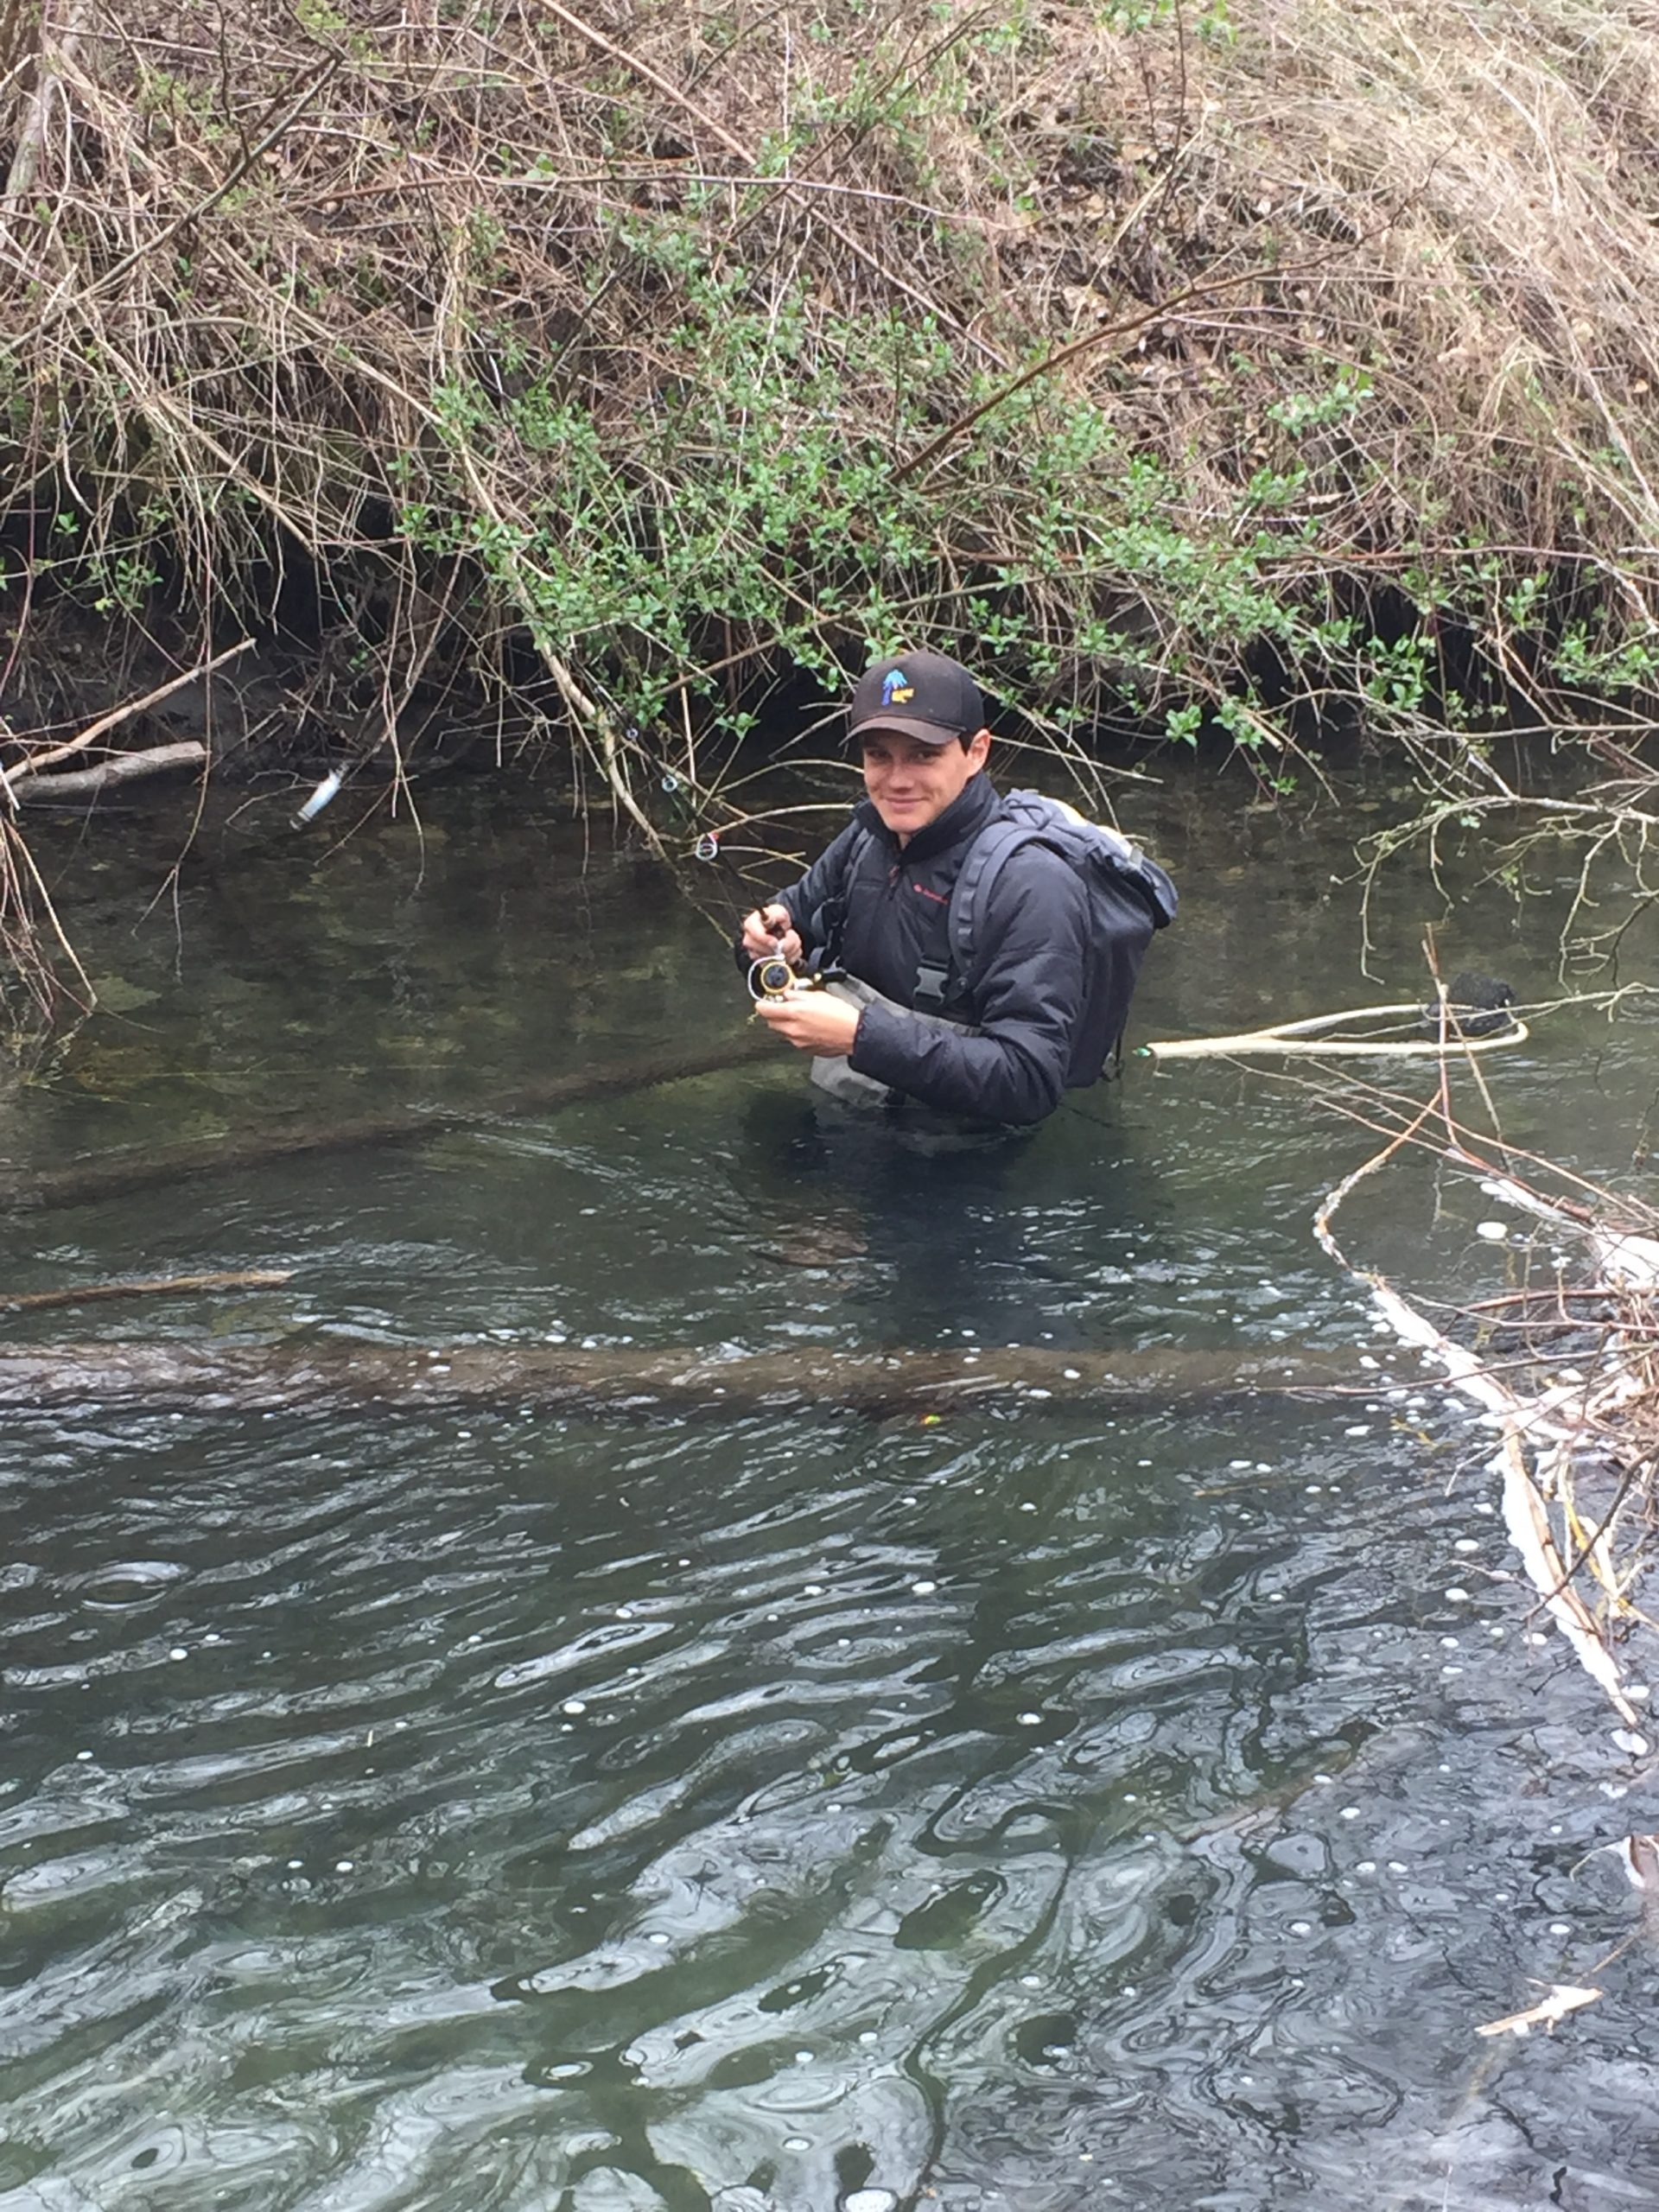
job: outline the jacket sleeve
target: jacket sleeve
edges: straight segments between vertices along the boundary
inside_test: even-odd
[[[856,820],[849,823],[797,883],[763,903],[784,905],[809,954],[822,949],[820,938],[812,927],[815,918],[831,898],[842,894],[846,887],[846,879],[861,826]],[[747,974],[751,957],[743,949],[741,931],[734,938],[734,954],[741,971]]]
[[[1053,1111],[1063,1093],[1074,1030],[1083,1007],[1088,970],[1090,924],[1086,888],[1065,860],[1034,844],[1013,855],[996,877],[983,930],[983,948],[973,995],[981,1034],[965,1035],[911,1020],[879,1004],[864,1009],[849,1058],[852,1068],[941,1110],[1018,1126],[1037,1122]]]

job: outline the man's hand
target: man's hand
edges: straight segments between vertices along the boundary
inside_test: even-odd
[[[744,950],[752,960],[780,957],[792,966],[799,963],[804,956],[804,946],[787,909],[780,904],[773,903],[747,914],[742,924],[742,941]]]
[[[798,1050],[828,1056],[844,1056],[852,1050],[861,1009],[831,994],[819,989],[759,1000],[754,1008],[755,1015]]]

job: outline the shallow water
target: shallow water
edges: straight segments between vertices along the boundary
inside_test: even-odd
[[[1007,1152],[926,1158],[816,1115],[789,1058],[391,1146],[288,1158],[15,1218],[7,1289],[224,1268],[294,1268],[287,1290],[16,1319],[28,1339],[360,1333],[419,1350],[462,1338],[796,1350],[847,1344],[1365,1345],[1355,1399],[1083,1414],[1057,1400],[928,1423],[779,1409],[712,1420],[421,1413],[14,1416],[0,1444],[7,1542],[0,1568],[0,2212],[235,2207],[256,2212],[883,2212],[883,2208],[1621,2207],[1659,2192],[1643,1950],[1606,1968],[1605,1999],[1549,2038],[1483,2043],[1472,2029],[1589,1968],[1635,1924],[1623,1876],[1597,1847],[1656,1822],[1649,1782],[1556,1637],[1531,1641],[1478,1432],[1444,1404],[1311,1238],[1313,1207],[1376,1141],[1270,1077],[1211,1065],[1127,1075]],[[67,830],[41,831],[47,859],[79,870],[68,919],[109,1005],[0,1103],[1,1148],[25,1172],[264,1124],[476,1103],[569,1070],[741,1036],[744,1007],[715,929],[639,863],[584,849],[550,804],[454,791],[429,800],[423,871],[406,828],[372,823],[325,861],[310,840],[215,828],[147,917],[173,850],[149,813],[92,880]],[[1131,816],[1178,870],[1186,909],[1148,963],[1137,1030],[1187,1034],[1420,992],[1417,938],[1440,901],[1405,867],[1382,882],[1367,982],[1352,864],[1335,820],[1288,823],[1192,777]],[[1625,1169],[1650,1102],[1653,1023],[1572,1012],[1486,1065],[1511,1137],[1599,1173]],[[1342,1217],[1353,1256],[1433,1295],[1498,1287],[1514,1254],[1474,1236],[1492,1200],[1407,1163]],[[1558,903],[1478,887],[1477,855],[1442,955],[1553,996]],[[732,895],[715,870],[698,885],[717,919]]]

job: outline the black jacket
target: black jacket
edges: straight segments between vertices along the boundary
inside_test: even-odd
[[[1054,1110],[1065,1088],[1072,1033],[1087,988],[1090,920],[1086,890],[1071,866],[1046,848],[1028,844],[1014,853],[994,880],[966,998],[941,1010],[983,1033],[971,1037],[906,1020],[876,1005],[863,1010],[849,1060],[855,1070],[935,1109],[995,1123],[1033,1124]],[[868,800],[860,803],[849,826],[795,886],[779,894],[810,953],[823,951],[840,917],[839,944],[829,946],[847,971],[902,1006],[913,1004],[919,966],[940,962],[949,898],[968,849],[999,808],[995,787],[982,771],[935,822],[911,837],[902,851]],[[873,836],[855,870],[851,865],[854,849],[866,828]]]

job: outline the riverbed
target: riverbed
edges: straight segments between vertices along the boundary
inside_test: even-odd
[[[817,1109],[790,1054],[539,1112],[493,1109],[580,1071],[743,1045],[747,1002],[721,937],[739,893],[719,863],[685,882],[573,825],[552,791],[429,792],[419,817],[287,826],[285,805],[210,819],[190,849],[164,803],[87,837],[62,823],[34,833],[103,1010],[24,1060],[0,1096],[1,1145],[15,1182],[175,1146],[431,1114],[429,1135],[255,1157],[13,1217],[4,1291],[225,1268],[292,1269],[282,1289],[13,1318],[14,1340],[375,1341],[423,1360],[454,1343],[781,1352],[942,1348],[1351,1348],[1350,1397],[1079,1408],[1062,1393],[940,1418],[762,1404],[721,1418],[524,1407],[14,1414],[0,1442],[7,1541],[0,1561],[0,2212],[888,2212],[1629,2207],[1659,2194],[1646,1950],[1638,1942],[1556,2036],[1481,2040],[1475,2028],[1589,1972],[1636,1924],[1612,1841],[1657,1824],[1648,1766],[1514,1577],[1484,1437],[1313,1240],[1319,1200],[1378,1142],[1294,1072],[1136,1060],[1017,1145],[941,1154]],[[1124,817],[1178,875],[1184,912],[1150,954],[1129,1039],[1234,1029],[1427,990],[1420,944],[1552,1000],[1571,860],[1517,901],[1468,851],[1440,886],[1402,860],[1363,895],[1352,838],[1401,801],[1382,782],[1306,815],[1260,806],[1248,783],[1181,763],[1124,799]],[[1654,1015],[1565,1009],[1484,1065],[1510,1139],[1597,1175],[1626,1176],[1653,1103]],[[1473,1181],[1403,1160],[1342,1217],[1350,1255],[1433,1299],[1501,1290],[1528,1240]]]

